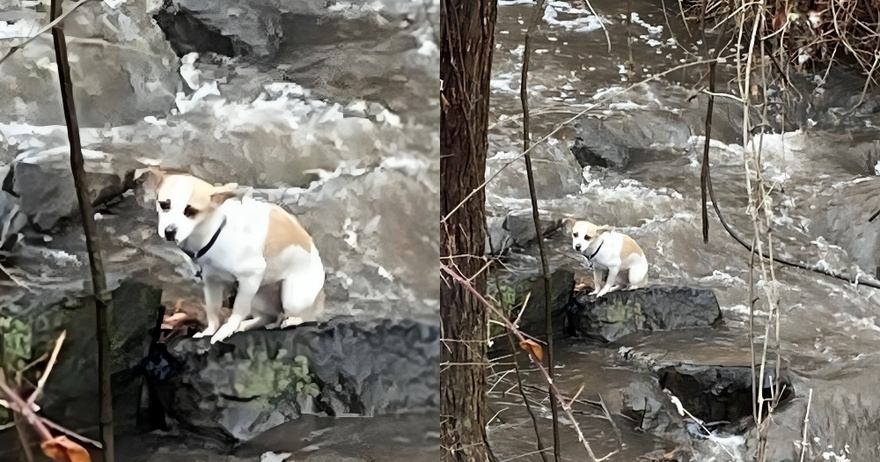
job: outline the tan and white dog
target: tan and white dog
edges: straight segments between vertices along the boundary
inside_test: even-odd
[[[174,241],[201,269],[208,327],[194,337],[211,336],[211,343],[222,341],[234,333],[264,326],[281,320],[281,327],[293,326],[308,321],[314,321],[323,308],[325,275],[321,258],[310,236],[294,217],[276,205],[241,196],[236,184],[214,186],[189,174],[166,172],[153,167],[136,171],[135,178],[142,182],[146,191],[155,191],[158,216],[158,235],[170,241]],[[225,324],[219,323],[224,290],[238,282],[231,314]]]
[[[636,242],[628,236],[611,230],[609,226],[598,226],[588,221],[568,218],[563,222],[566,230],[571,233],[573,248],[585,256],[590,261],[593,271],[594,284],[595,288],[590,294],[600,297],[611,291],[617,290],[621,288],[632,289],[644,286],[647,281],[648,264],[643,252]],[[607,270],[607,278],[601,289],[600,270]]]

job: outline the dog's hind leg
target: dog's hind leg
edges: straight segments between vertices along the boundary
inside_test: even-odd
[[[240,332],[260,328],[277,321],[281,312],[280,297],[280,284],[276,284],[262,285],[251,302],[251,318],[243,320],[236,332]]]
[[[294,278],[288,278],[283,281],[281,287],[281,297],[283,310],[285,318],[281,326],[283,328],[297,325],[306,322],[315,321],[320,313],[323,309],[324,293],[322,289],[323,278],[318,285],[313,281]]]

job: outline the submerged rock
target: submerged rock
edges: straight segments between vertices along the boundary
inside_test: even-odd
[[[628,334],[641,330],[670,330],[691,327],[710,326],[721,320],[721,312],[713,290],[687,287],[650,287],[627,291],[619,291],[611,292],[600,298],[585,294],[580,294],[573,298],[567,307],[571,327],[579,334],[606,342],[612,342]]]
[[[222,441],[246,441],[268,429],[306,414],[321,413],[338,416],[353,414],[371,416],[404,412],[427,412],[436,410],[439,404],[439,328],[435,326],[406,321],[396,324],[387,321],[369,322],[337,319],[325,324],[281,330],[259,330],[236,334],[224,343],[211,345],[208,339],[180,339],[169,344],[169,352],[183,366],[157,385],[161,395],[167,396],[164,407],[168,415],[192,431]]]

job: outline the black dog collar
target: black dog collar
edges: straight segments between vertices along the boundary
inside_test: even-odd
[[[223,221],[213,235],[207,244],[195,253],[185,248],[181,247],[181,251],[182,250],[194,261],[203,256],[207,252],[208,252],[215,243],[219,235],[225,226],[228,219],[224,216]]]
[[[604,238],[602,241],[595,251],[588,257],[587,258],[592,261],[593,258],[597,255],[601,248],[604,244]]]

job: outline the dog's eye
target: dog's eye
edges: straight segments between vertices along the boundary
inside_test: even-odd
[[[170,198],[169,200],[161,201],[158,202],[158,203],[160,207],[163,211],[167,211],[169,210],[171,206],[170,202]]]
[[[573,232],[573,238],[578,238],[579,233],[575,232],[574,234]]]
[[[183,212],[184,216],[188,217],[192,217],[198,213],[198,210],[188,205],[187,205]]]

